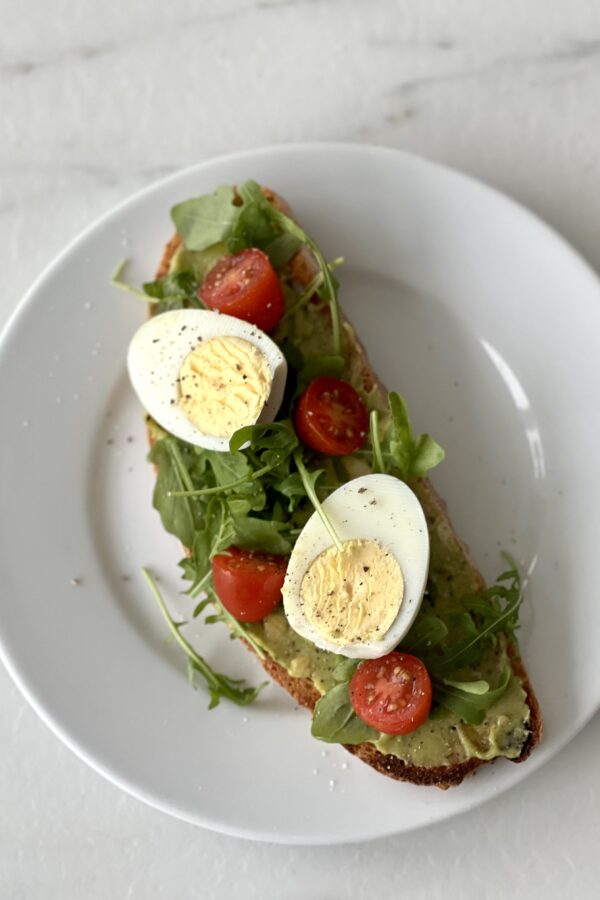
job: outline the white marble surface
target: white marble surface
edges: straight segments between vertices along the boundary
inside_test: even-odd
[[[214,0],[105,0],[0,0],[0,244],[3,256],[0,319],[3,323],[34,276],[79,229],[132,191],[181,166],[231,149],[292,140],[348,140],[374,142],[410,149],[486,179],[539,212],[600,269],[600,7],[596,0],[405,0]],[[598,716],[561,755],[514,790],[473,813],[415,834],[362,846],[316,849],[255,845],[195,829],[141,805],[101,779],[63,747],[30,710],[4,671],[0,675],[0,897],[77,899],[174,898],[290,900],[407,896],[428,898],[597,897],[600,784],[597,762],[600,722]]]

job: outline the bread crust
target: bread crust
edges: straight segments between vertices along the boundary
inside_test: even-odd
[[[406,762],[393,755],[381,753],[373,744],[363,743],[355,745],[343,745],[346,750],[379,772],[396,780],[446,789],[458,785],[481,766],[497,761],[474,758],[448,766],[430,767],[417,766]],[[511,761],[517,763],[525,761],[542,738],[543,722],[539,704],[522,660],[514,651],[511,656],[512,671],[521,680],[530,711],[529,735],[519,756]],[[269,656],[259,661],[267,673],[294,698],[298,704],[312,711],[321,695],[310,680],[291,676],[286,669]],[[462,553],[483,587],[484,581],[469,554],[468,548],[456,534],[451,524],[445,503],[437,493],[428,479],[422,479],[421,487],[427,494],[429,505],[444,518],[460,546]],[[306,286],[315,275],[315,265],[310,256],[301,250],[288,264],[291,277],[302,286]],[[364,348],[357,337],[358,352],[361,356],[361,375],[365,391],[370,391],[375,384],[384,387],[370,365]],[[174,234],[165,246],[156,274],[157,280],[168,273],[171,260],[182,243],[178,234]],[[291,216],[291,211],[283,199],[268,188],[262,188],[265,198],[277,208]],[[245,642],[249,650],[253,652],[251,646]]]

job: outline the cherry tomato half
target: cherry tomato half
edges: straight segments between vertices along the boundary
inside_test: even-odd
[[[432,691],[430,677],[422,661],[411,655],[394,651],[379,659],[365,661],[357,669],[350,682],[350,696],[352,707],[360,718],[370,726],[386,734],[399,735],[410,733],[423,724],[429,715],[432,699]]]
[[[304,444],[317,452],[335,456],[347,455],[361,448],[365,441],[369,426],[368,413],[360,396],[350,384],[330,376],[322,376],[312,381],[300,397],[295,411],[295,427],[298,435]]]
[[[201,285],[198,292],[200,297],[208,307],[250,322],[266,332],[273,331],[284,312],[284,295],[276,272],[265,253],[256,248],[248,248],[236,254],[224,257],[211,269]]]
[[[261,620],[279,604],[282,598],[281,592],[287,567],[287,558],[264,553],[244,550],[231,546],[225,554],[216,554],[212,561],[212,573],[215,590],[224,607],[239,621],[254,622]]]

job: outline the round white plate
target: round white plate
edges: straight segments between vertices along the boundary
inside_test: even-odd
[[[600,379],[600,286],[591,270],[558,236],[517,204],[463,175],[399,152],[362,146],[310,145],[266,148],[211,161],[184,171],[138,194],[95,224],[65,250],[33,286],[2,338],[0,349],[0,537],[0,646],[5,665],[39,714],[73,750],[108,778],[148,803],[194,823],[236,835],[277,842],[317,844],[362,840],[416,828],[473,807],[521,780],[559,750],[590,719],[600,702],[600,605],[596,602],[600,477],[595,461],[598,428],[597,386]],[[110,287],[110,275],[123,255],[132,259],[127,278],[138,283],[151,277],[171,229],[168,211],[175,202],[252,176],[286,196],[300,220],[331,257],[344,254],[341,299],[386,384],[405,393],[418,430],[428,430],[444,445],[448,457],[434,477],[457,526],[488,578],[501,571],[500,548],[507,548],[531,574],[523,613],[522,650],[545,715],[545,741],[523,766],[500,761],[449,792],[392,782],[340,749],[311,739],[309,716],[273,685],[246,710],[225,703],[209,713],[206,693],[188,687],[182,653],[165,639],[165,626],[139,572],[144,564],[158,573],[176,612],[189,612],[178,575],[179,546],[163,532],[151,504],[152,479],[140,409],[124,374],[129,337],[146,316],[143,303]],[[260,681],[262,669],[220,626],[195,625],[201,647],[216,668]]]

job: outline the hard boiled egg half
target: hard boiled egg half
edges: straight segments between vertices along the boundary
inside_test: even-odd
[[[283,589],[284,610],[290,625],[295,631],[321,649],[353,658],[369,659],[382,657],[395,648],[411,626],[419,609],[426,584],[429,562],[429,539],[427,525],[421,505],[412,490],[401,480],[385,474],[371,474],[354,479],[337,489],[323,502],[322,507],[342,544],[341,552],[332,541],[331,535],[316,511],[310,518],[299,536],[290,559]]]
[[[228,451],[230,437],[241,427],[274,420],[282,401],[287,373],[285,358],[275,343],[257,327],[240,319],[213,311],[190,309],[166,311],[152,317],[140,327],[131,340],[127,363],[131,382],[142,404],[155,421],[167,431],[185,441],[210,450]]]

